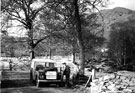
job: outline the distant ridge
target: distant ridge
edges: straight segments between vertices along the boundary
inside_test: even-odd
[[[119,22],[123,22],[121,23],[131,20],[135,20],[135,11],[121,7],[114,7],[116,8],[103,10],[100,11],[103,17],[104,21],[104,27],[105,25],[104,32],[104,37],[108,40],[109,40],[109,36],[111,28],[111,24]],[[99,23],[103,23],[102,20],[101,16],[99,16],[98,21]]]

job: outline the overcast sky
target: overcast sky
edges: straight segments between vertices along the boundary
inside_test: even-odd
[[[112,4],[107,7],[111,9],[113,8],[116,7],[123,7],[133,10],[135,10],[135,0],[110,0],[110,1]]]

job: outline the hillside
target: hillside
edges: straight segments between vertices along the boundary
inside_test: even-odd
[[[109,36],[110,30],[111,29],[110,25],[117,22],[125,22],[130,20],[128,19],[133,20],[135,20],[135,11],[120,7],[117,7],[113,9],[103,10],[101,12],[102,16],[103,16],[104,24],[105,22],[104,27],[105,25],[104,37],[108,40],[109,40]],[[101,24],[102,22],[103,24],[102,19],[99,15],[99,18],[98,20]]]

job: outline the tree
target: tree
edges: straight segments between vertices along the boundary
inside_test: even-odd
[[[98,13],[93,13],[89,15],[81,16],[84,18],[81,18],[82,23],[83,35],[82,33],[84,45],[85,56],[85,60],[90,60],[92,55],[94,54],[92,53],[96,54],[93,52],[97,52],[94,50],[100,47],[104,44],[105,39],[102,34],[103,34],[103,30],[101,29],[101,25],[103,25],[97,22],[98,17]]]
[[[27,41],[30,49],[31,58],[32,60],[35,56],[34,55],[34,50],[37,44],[40,43],[40,42],[48,37],[48,35],[44,35],[42,38],[34,39],[34,25],[37,19],[38,19],[38,15],[39,15],[41,11],[47,7],[46,3],[41,1],[35,0],[5,0],[7,1],[3,0],[0,2],[2,2],[1,7],[2,7],[1,9],[3,13],[7,14],[10,18],[10,20],[16,20],[20,22],[22,26],[23,25],[25,29],[26,27],[28,39]],[[38,3],[39,3],[39,6],[35,5]],[[35,7],[36,6],[38,7]]]
[[[4,53],[6,55],[4,56],[14,57],[19,57],[23,55],[24,55],[28,54],[25,52],[28,51],[26,40],[26,37],[14,37],[9,35],[7,31],[3,30],[1,33],[1,53]],[[5,55],[1,55],[3,56]]]
[[[58,48],[59,46],[60,48],[59,44],[61,44],[61,48],[64,47],[65,44],[63,42],[65,32],[63,31],[67,28],[65,28],[65,24],[61,17],[57,14],[56,14],[54,10],[50,8],[49,12],[48,10],[43,10],[41,15],[39,16],[40,20],[40,22],[39,20],[36,26],[37,31],[39,31],[40,31],[41,34],[39,34],[39,32],[37,32],[36,36],[37,34],[38,36],[36,37],[40,37],[45,34],[50,34],[50,36],[48,36],[48,38],[41,43],[43,44],[44,42],[44,46],[45,44],[47,51],[45,52],[49,52],[50,56],[51,55],[53,51],[52,51],[53,49],[55,53],[56,52]],[[67,52],[66,50],[65,52]],[[44,31],[45,30],[47,31]]]
[[[85,15],[90,10],[96,9],[98,10],[97,6],[104,6],[104,0],[95,0],[91,1],[87,0],[49,0],[47,1],[41,0],[41,2],[44,1],[44,3],[40,4],[41,6],[37,8],[31,7],[35,4],[40,1],[34,0],[9,0],[6,1],[2,0],[2,11],[6,12],[9,16],[10,15],[12,20],[17,20],[24,25],[24,26],[27,30],[28,34],[28,43],[30,47],[31,51],[31,58],[34,58],[34,50],[37,44],[38,44],[43,40],[49,37],[50,35],[49,36],[45,34],[43,37],[36,39],[34,37],[34,33],[35,29],[34,29],[36,21],[39,18],[38,14],[42,14],[41,11],[43,10],[47,11],[46,15],[53,12],[53,13],[56,19],[57,17],[60,19],[53,21],[54,20],[50,20],[50,22],[54,22],[52,30],[48,29],[51,27],[50,23],[48,24],[46,24],[48,28],[47,29],[45,28],[44,31],[46,31],[52,34],[53,34],[52,31],[57,30],[55,29],[62,31],[57,33],[56,31],[55,36],[62,36],[60,35],[63,34],[64,34],[64,30],[60,30],[62,28],[61,27],[66,29],[66,27],[61,24],[59,25],[59,21],[61,21],[67,26],[72,27],[73,30],[72,30],[75,35],[76,40],[79,47],[79,50],[81,62],[80,61],[81,67],[81,72],[84,73],[84,57],[85,59],[84,53],[84,49],[83,36],[83,32],[81,20],[81,15]],[[61,26],[60,27],[60,28],[58,27],[55,26]]]
[[[134,39],[135,32],[135,28],[134,23],[135,25],[135,20],[129,20],[129,21],[122,23],[116,23],[112,24],[112,30],[110,36],[110,40],[108,45],[109,49],[109,57],[117,63],[115,64],[119,67],[120,65],[120,67],[131,64],[133,65],[135,58],[134,60],[135,50],[135,41],[134,43],[135,37]]]
[[[7,31],[2,31],[1,38],[1,52],[4,53],[9,56],[14,57],[15,55],[15,46],[14,48],[15,44],[15,38],[11,36],[8,36],[8,35]]]
[[[84,57],[85,59],[84,52],[84,46],[82,32],[83,34],[81,19],[81,15],[87,14],[85,13],[89,10],[92,10],[93,8],[98,10],[97,6],[99,5],[103,6],[104,5],[104,1],[102,0],[95,0],[91,1],[87,0],[51,0],[53,6],[51,6],[51,10],[52,9],[63,18],[65,19],[65,23],[67,24],[69,23],[73,30],[71,30],[75,33],[77,42],[78,43],[80,56],[81,62],[80,61],[81,68],[81,72],[84,73]]]

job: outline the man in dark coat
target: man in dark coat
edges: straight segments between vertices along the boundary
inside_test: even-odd
[[[10,71],[12,71],[12,60],[10,58],[9,67]]]
[[[63,74],[64,75],[66,76],[66,82],[65,82],[67,87],[71,86],[70,85],[69,81],[70,83],[70,68],[66,63],[62,63],[66,66],[65,67]]]

